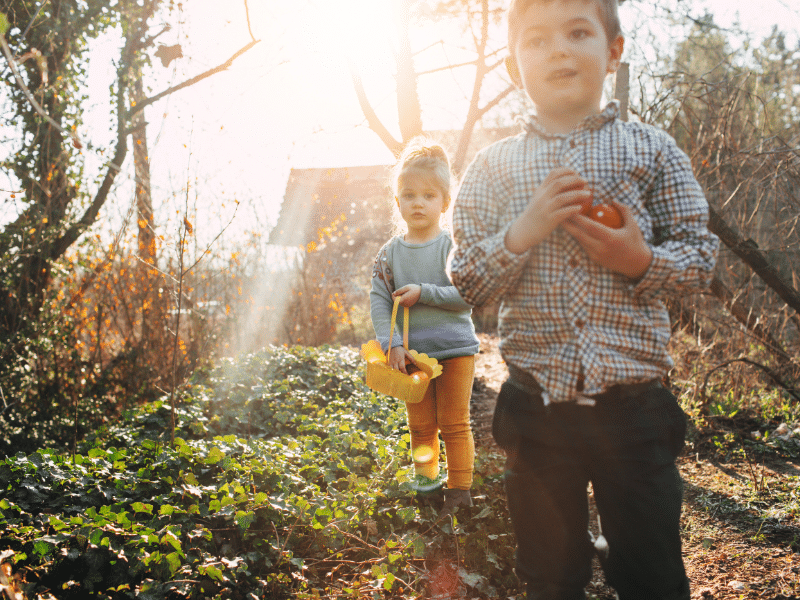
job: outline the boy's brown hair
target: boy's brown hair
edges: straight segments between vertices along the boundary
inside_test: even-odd
[[[562,1],[583,1],[587,3],[592,2],[598,6],[600,16],[609,44],[621,35],[621,26],[617,6],[625,0],[558,0]],[[533,4],[543,4],[557,0],[512,0],[507,12],[508,26],[508,51],[513,60],[517,60],[514,54],[515,45],[519,34],[517,27],[521,15]]]

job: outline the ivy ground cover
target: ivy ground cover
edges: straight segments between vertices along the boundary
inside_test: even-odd
[[[474,508],[459,508],[454,517],[439,518],[437,503],[416,499],[410,489],[411,464],[404,409],[392,399],[372,392],[363,384],[361,360],[352,348],[276,348],[226,361],[183,388],[175,413],[175,444],[171,444],[173,416],[167,400],[147,404],[116,426],[96,433],[76,454],[47,449],[5,458],[0,464],[0,560],[24,598],[192,599],[223,598],[421,598],[450,587],[466,598],[507,597],[514,594],[513,548],[501,485],[501,457],[482,450],[477,457]]]

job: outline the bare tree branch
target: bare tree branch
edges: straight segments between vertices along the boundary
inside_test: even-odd
[[[470,103],[467,115],[453,162],[453,169],[456,173],[460,173],[466,160],[470,140],[475,126],[482,116],[497,104],[515,88],[512,84],[499,94],[484,107],[480,107],[480,96],[485,76],[503,62],[498,61],[488,66],[486,62],[487,57],[486,52],[488,46],[490,18],[488,6],[488,0],[482,0],[481,5],[481,21],[480,38],[475,38],[475,45],[478,56],[476,60],[476,71]]]
[[[351,75],[355,91],[361,108],[370,129],[376,133],[384,144],[393,152],[397,155],[402,149],[403,143],[395,139],[380,120],[369,102],[360,77],[353,66],[351,64]]]
[[[35,13],[32,17],[25,29],[21,37],[24,40],[37,17],[38,17],[42,9],[48,0],[41,0],[37,9]]]
[[[769,261],[753,240],[746,240],[723,220],[720,215],[710,206],[709,229],[719,237],[723,243],[752,268],[755,273],[787,303],[795,312],[800,313],[800,293],[787,282]]]
[[[227,60],[223,63],[175,86],[169,88],[139,103],[129,111],[127,116],[130,117],[152,104],[165,97],[187,87],[189,87],[215,74],[228,69],[238,57],[250,50],[255,45],[261,40],[253,40],[235,53]]]
[[[247,0],[244,0],[244,4],[246,16],[246,20],[249,33],[252,41],[255,42],[257,41],[252,31],[250,17],[249,9]]]

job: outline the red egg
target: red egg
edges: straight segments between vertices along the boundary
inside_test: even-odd
[[[593,220],[611,228],[618,229],[623,226],[623,221],[621,213],[615,206],[607,204],[600,204],[598,205],[592,206],[587,215]]]

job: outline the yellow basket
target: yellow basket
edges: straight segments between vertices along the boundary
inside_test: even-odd
[[[399,399],[409,403],[419,403],[424,396],[431,379],[437,377],[442,371],[442,367],[436,359],[408,348],[408,334],[409,308],[404,306],[403,347],[414,357],[418,371],[408,375],[397,370],[388,365],[388,359],[377,340],[371,340],[361,346],[361,356],[367,361],[366,370],[366,385],[376,391]],[[399,298],[395,298],[390,327],[389,349],[391,349],[394,330],[399,303]]]

